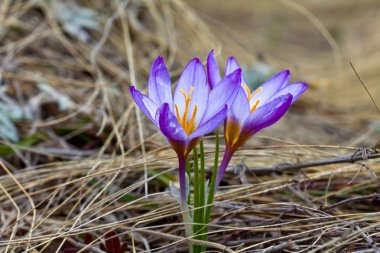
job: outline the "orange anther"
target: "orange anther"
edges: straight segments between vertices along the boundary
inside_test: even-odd
[[[259,104],[260,100],[257,100],[253,106],[250,110],[250,114],[251,113],[256,110]]]
[[[195,119],[197,111],[197,105],[195,105],[190,119],[191,120],[187,121],[187,117],[189,112],[189,107],[191,99],[192,99],[191,96],[194,90],[194,86],[191,86],[188,94],[182,89],[180,89],[180,91],[183,95],[185,100],[185,106],[184,111],[182,117],[180,116],[178,107],[175,103],[176,116],[179,122],[187,134],[188,135],[190,135],[195,129]]]

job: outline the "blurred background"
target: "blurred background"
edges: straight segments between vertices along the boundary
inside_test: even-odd
[[[287,129],[299,136],[290,135],[299,142],[353,145],[371,145],[373,136],[371,132],[377,132],[375,139],[379,137],[379,113],[360,83],[349,63],[351,61],[361,76],[376,101],[380,101],[379,71],[380,35],[378,27],[380,20],[380,3],[376,1],[295,1],[281,0],[277,1],[206,1],[188,1],[206,24],[220,45],[221,60],[232,54],[250,67],[262,63],[276,70],[287,68],[291,70],[294,80],[302,80],[309,84],[310,88],[300,103],[294,107],[309,111],[297,122],[297,126],[292,125]],[[288,127],[281,125],[281,130]]]
[[[380,183],[376,176],[380,168],[374,159],[364,163],[329,165],[291,173],[256,174],[248,170],[249,166],[273,166],[277,164],[313,161],[344,155],[373,146],[380,140],[380,113],[351,67],[352,63],[376,102],[380,105],[380,1],[376,0],[254,0],[124,0],[1,0],[0,5],[0,187],[0,246],[23,250],[32,245],[41,252],[57,252],[58,248],[78,247],[83,241],[77,234],[90,232],[100,238],[107,229],[117,229],[128,243],[134,238],[138,252],[156,247],[164,252],[175,252],[186,247],[176,236],[181,234],[175,201],[166,191],[171,181],[176,181],[176,158],[166,141],[142,113],[138,113],[129,93],[131,84],[145,91],[151,64],[158,55],[164,56],[174,84],[187,62],[195,56],[204,62],[212,48],[222,71],[228,56],[235,56],[244,68],[245,77],[253,88],[283,69],[290,69],[293,80],[309,83],[309,88],[279,123],[261,132],[237,153],[222,185],[230,193],[217,195],[218,206],[213,217],[219,224],[237,228],[210,235],[210,240],[233,247],[257,243],[252,253],[277,244],[289,249],[288,238],[304,238],[304,233],[315,228],[315,217],[330,219],[332,215],[340,215],[333,225],[320,225],[325,231],[308,237],[297,245],[305,252],[313,245],[319,245],[315,252],[337,252],[344,249],[369,249],[367,238],[350,230],[348,224],[379,224],[379,220],[370,212],[379,212],[378,202],[368,200],[347,206],[330,215],[319,211],[322,206],[349,198],[379,192]],[[253,226],[284,225],[276,231],[251,230]],[[206,140],[206,162],[211,163],[214,149]],[[134,227],[166,225],[142,232],[129,233]],[[149,198],[145,198],[144,189],[149,180]],[[378,231],[371,237],[379,241]],[[288,204],[299,206],[294,211]],[[144,180],[144,169],[149,178]],[[337,238],[337,244],[330,238]]]
[[[6,0],[1,3],[0,57],[1,61],[0,120],[0,154],[18,168],[54,160],[103,155],[120,154],[139,145],[141,140],[133,127],[136,123],[128,88],[132,84],[145,89],[151,62],[159,53],[166,58],[174,82],[187,61],[194,57],[205,60],[209,51],[214,48],[221,70],[229,56],[234,55],[244,67],[246,76],[253,87],[267,79],[273,74],[286,68],[291,70],[293,81],[305,81],[311,86],[308,91],[279,125],[264,132],[272,136],[284,138],[304,144],[329,144],[366,147],[373,145],[380,132],[379,113],[360,83],[349,63],[353,63],[375,100],[380,101],[379,71],[380,37],[380,4],[377,0],[351,1],[280,0],[276,1],[249,0],[229,1],[95,1],[12,1]],[[149,124],[145,127],[152,130],[146,136],[155,131]]]

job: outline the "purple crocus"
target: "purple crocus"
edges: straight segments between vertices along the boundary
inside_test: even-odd
[[[201,139],[204,135],[213,131],[225,120],[227,113],[227,105],[232,103],[238,92],[238,88],[241,82],[241,69],[235,69],[221,81],[218,86],[210,91],[207,82],[206,72],[201,62],[195,58],[188,63],[179,79],[175,89],[173,98],[169,73],[165,65],[163,57],[159,56],[154,62],[152,66],[148,83],[148,96],[141,94],[133,85],[130,89],[131,95],[138,106],[146,115],[161,131],[172,146],[178,156],[179,162],[179,175],[182,204],[186,205],[186,186],[185,163],[187,157],[189,153]]]
[[[215,187],[219,185],[232,156],[237,149],[241,146],[253,135],[261,130],[274,124],[286,113],[289,108],[307,88],[306,84],[301,82],[289,83],[290,75],[290,70],[284,70],[275,75],[252,92],[250,90],[246,83],[242,73],[241,74],[241,84],[238,88],[238,93],[229,109],[225,122],[225,136],[226,148],[223,159],[218,171]],[[213,89],[217,88],[221,79],[217,64],[212,50],[208,56],[207,63],[208,79],[210,87]],[[227,62],[226,66],[225,75],[241,68],[234,57],[230,57]]]

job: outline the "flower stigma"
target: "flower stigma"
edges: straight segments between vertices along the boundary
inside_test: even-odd
[[[184,97],[185,101],[185,108],[182,117],[180,115],[179,110],[177,104],[175,104],[175,106],[176,116],[178,121],[181,125],[185,131],[187,135],[190,135],[195,129],[195,119],[197,111],[197,105],[195,105],[189,121],[187,120],[189,112],[189,107],[191,99],[192,99],[191,96],[194,90],[194,86],[191,86],[188,94],[182,89],[180,89],[180,91]]]

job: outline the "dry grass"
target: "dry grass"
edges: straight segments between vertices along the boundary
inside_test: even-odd
[[[220,4],[210,1],[201,6],[198,1],[110,1],[86,0],[69,2],[86,7],[95,12],[93,28],[79,29],[74,35],[64,28],[62,1],[5,1],[0,2],[0,69],[3,86],[6,90],[1,99],[10,99],[21,107],[31,108],[32,118],[17,122],[21,142],[16,144],[3,140],[0,145],[0,252],[59,252],[70,247],[101,253],[99,245],[108,231],[115,230],[134,252],[185,252],[187,248],[182,225],[177,204],[167,191],[169,182],[176,181],[176,157],[164,140],[144,117],[139,116],[129,96],[129,85],[134,84],[144,89],[152,60],[159,54],[164,55],[174,80],[189,59],[195,56],[204,59],[211,48],[215,48],[221,62],[232,53],[248,64],[258,60],[257,55],[264,54],[266,62],[278,68],[288,67],[300,78],[312,83],[309,91],[280,123],[260,134],[236,154],[214,204],[208,247],[210,252],[380,252],[380,201],[377,197],[361,198],[380,191],[380,163],[375,159],[314,167],[278,173],[258,173],[254,167],[272,167],[278,164],[314,161],[353,153],[361,148],[373,146],[380,137],[379,115],[348,64],[348,59],[353,61],[375,99],[379,100],[378,52],[380,36],[377,32],[379,4],[375,1],[333,1],[321,3],[314,1],[257,1],[254,9],[251,1],[224,2]],[[58,98],[46,95],[39,87],[43,82],[71,100],[68,108],[60,111]],[[207,163],[211,165],[214,149],[206,140]],[[83,243],[84,233],[90,233],[97,239],[89,245]],[[334,204],[348,199],[353,201],[328,209]],[[148,181],[149,195],[145,197],[144,188]],[[363,23],[360,37],[355,33]],[[285,26],[288,33],[278,32]]]

